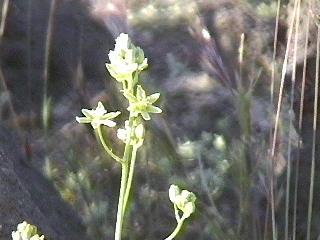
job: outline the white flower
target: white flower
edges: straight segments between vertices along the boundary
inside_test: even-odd
[[[108,55],[110,63],[105,65],[112,77],[113,77],[118,81],[122,82],[123,81],[132,81],[133,79],[132,74],[137,70],[141,71],[148,66],[147,62],[147,58],[144,57],[144,54],[142,49],[133,45],[130,40],[127,34],[121,33],[117,39],[114,50],[110,50]]]
[[[183,212],[183,218],[188,218],[195,210],[195,202],[196,198],[195,194],[186,190],[182,190],[182,192],[179,187],[175,185],[171,185],[169,189],[169,198],[172,203],[180,210]]]
[[[141,114],[144,120],[150,120],[151,118],[149,113],[160,113],[163,111],[158,107],[152,105],[159,99],[160,95],[160,93],[155,93],[151,95],[147,96],[145,91],[144,90],[141,85],[138,85],[137,88],[136,92],[136,96],[132,96],[134,95],[124,92],[124,96],[128,99],[130,104],[128,108],[129,111],[134,113],[135,117]]]
[[[130,40],[128,34],[121,33],[116,39],[115,47],[115,51],[123,50],[127,50],[129,46],[130,42]]]
[[[110,112],[108,113],[101,102],[99,102],[96,108],[91,110],[87,109],[82,109],[82,113],[86,116],[84,117],[76,117],[76,121],[80,123],[90,123],[94,129],[96,129],[101,125],[105,125],[109,127],[113,127],[117,125],[116,124],[115,122],[110,119],[112,119],[118,116],[120,113],[119,111],[115,112]]]
[[[44,240],[44,236],[39,236],[37,233],[37,227],[27,223],[27,222],[23,221],[25,222],[18,224],[17,229],[17,231],[13,231],[12,234],[12,240]]]

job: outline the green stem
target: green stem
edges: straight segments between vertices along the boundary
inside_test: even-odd
[[[127,138],[123,158],[121,164],[122,164],[122,168],[121,183],[119,197],[118,204],[117,217],[115,235],[115,240],[121,240],[122,227],[123,223],[123,219],[125,214],[124,201],[125,194],[127,187],[129,164],[130,157],[132,150],[132,146],[130,146],[130,137]],[[132,126],[134,118],[130,115],[129,118],[129,126]],[[132,129],[129,135],[130,136],[131,136]]]
[[[131,171],[131,166],[130,162],[131,162],[130,156],[132,155],[133,148],[130,144],[132,132],[132,128],[134,120],[134,116],[133,118],[130,112],[129,121],[129,125],[130,131],[127,138],[125,148],[123,157],[123,161],[129,166],[130,163],[130,172],[134,171],[132,169]],[[124,209],[123,214],[124,216],[127,200],[128,200],[128,196],[125,195],[128,195],[129,195],[129,191],[131,186],[130,187],[129,185],[129,189],[127,194],[127,190],[126,188],[125,194],[124,200],[123,198],[124,204]],[[131,184],[131,182],[130,181],[130,186]],[[133,174],[132,172],[131,174]],[[128,176],[127,177],[128,179]]]
[[[100,141],[102,144],[106,152],[114,159],[118,162],[122,163],[123,161],[122,159],[113,153],[111,149],[107,146],[107,144],[104,139],[102,133],[100,125],[98,128],[98,134]]]
[[[129,172],[127,183],[127,187],[125,192],[124,201],[124,212],[126,209],[127,203],[129,198],[130,192],[131,187],[134,173],[135,163],[137,151],[137,147],[133,145],[132,150],[130,163]]]
[[[124,210],[123,205],[124,200],[124,196],[127,185],[128,166],[128,164],[129,163],[125,162],[121,164],[123,165],[122,166],[121,183],[119,197],[118,204],[117,217],[115,233],[115,240],[121,240],[122,227],[123,223]]]
[[[165,240],[170,240],[174,239],[181,229],[182,226],[185,219],[186,218],[182,218],[179,222],[178,220],[178,223],[175,229],[174,230]]]

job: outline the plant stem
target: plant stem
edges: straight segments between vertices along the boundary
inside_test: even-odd
[[[179,222],[178,220],[178,223],[175,229],[174,230],[165,240],[171,240],[175,238],[175,237],[179,232],[182,226],[185,219],[186,218],[182,218]]]
[[[174,204],[175,217],[178,223],[181,219],[179,215],[179,211],[176,205]]]
[[[97,130],[98,132],[98,134],[100,141],[102,144],[106,152],[114,159],[118,162],[122,163],[123,161],[122,159],[113,153],[111,149],[107,146],[107,144],[104,139],[102,133],[100,125]]]
[[[129,166],[130,163],[130,172],[134,171],[132,170],[131,169],[131,161],[130,157],[133,153],[133,148],[130,143],[133,130],[132,127],[133,129],[134,116],[133,118],[130,112],[129,121],[129,125],[130,131],[127,138],[125,148],[123,157],[123,161]],[[129,186],[129,190],[125,189],[125,195],[123,200],[124,202],[123,215],[124,215],[126,207],[126,205],[129,195],[130,187],[132,186]],[[128,180],[128,175],[127,177],[127,182]],[[129,184],[131,185],[131,181]],[[132,172],[131,174],[133,174]],[[132,182],[132,179],[131,180]],[[127,186],[126,187],[127,189]]]
[[[132,150],[132,146],[130,145],[131,137],[133,131],[132,130],[134,119],[134,118],[130,112],[129,121],[129,125],[130,131],[127,137],[124,153],[123,157],[123,161],[126,162],[130,161],[130,157],[129,159]]]
[[[135,163],[136,158],[137,148],[138,147],[134,146],[133,145],[132,150],[130,164],[128,178],[127,183],[127,187],[125,192],[124,201],[124,212],[126,209],[127,203],[129,198],[130,192],[131,187],[134,173]]]
[[[130,157],[132,152],[132,146],[130,145],[130,141],[132,132],[132,128],[127,139],[124,152],[123,158],[121,163],[122,168],[121,183],[119,197],[118,204],[117,217],[115,235],[115,240],[121,240],[121,236],[122,230],[123,220],[125,212],[124,201],[125,203],[125,195],[127,187],[128,179],[128,174]],[[130,113],[129,120],[129,125],[131,128],[133,125],[134,117],[130,116],[132,115]]]
[[[124,195],[126,190],[127,184],[128,167],[128,163],[126,162],[125,162],[121,164],[123,165],[122,166],[121,183],[119,197],[118,204],[117,217],[115,233],[115,240],[121,240],[122,227],[123,223],[124,209],[123,201],[124,203]]]

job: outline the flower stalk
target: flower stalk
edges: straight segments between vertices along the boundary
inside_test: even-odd
[[[124,197],[124,205],[123,207],[125,212],[127,204],[129,197],[130,192],[132,184],[134,172],[135,166],[136,156],[138,148],[134,146],[132,149],[131,159],[130,162],[130,166],[128,176],[128,181]]]
[[[102,143],[104,149],[112,158],[118,162],[123,163],[123,160],[115,154],[113,152],[107,145],[107,143],[105,141],[104,137],[103,137],[101,128],[100,125],[97,129],[98,134],[100,142]]]
[[[165,240],[170,240],[174,239],[181,229],[182,226],[185,219],[180,219],[182,220],[179,220],[175,229],[174,230]]]
[[[119,196],[118,205],[117,216],[115,232],[115,240],[121,240],[122,227],[123,223],[124,213],[124,197],[127,186],[128,165],[128,164],[129,163],[125,162],[123,163],[122,164],[122,169],[120,189]]]

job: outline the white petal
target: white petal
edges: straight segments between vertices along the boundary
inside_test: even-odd
[[[112,65],[116,62],[117,62],[118,55],[114,52],[115,51],[110,50],[108,55],[111,65]]]
[[[147,97],[149,103],[152,104],[158,100],[160,96],[160,93],[155,93]]]
[[[139,124],[136,128],[135,130],[135,134],[138,139],[142,139],[144,136],[144,128],[143,124]]]
[[[95,129],[97,129],[100,125],[99,121],[95,120],[94,119],[91,123],[92,127]]]
[[[176,202],[176,197],[179,195],[180,191],[179,187],[175,185],[171,185],[169,189],[169,198],[171,202],[175,204]]]
[[[116,39],[115,50],[129,49],[128,48],[129,42],[129,38],[127,34],[121,33]]]
[[[94,117],[99,116],[101,116],[105,114],[106,112],[107,114],[107,112],[102,103],[102,102],[99,101],[98,104],[97,108],[94,110]]]
[[[100,124],[101,124],[105,125],[109,127],[113,127],[117,125],[116,124],[114,121],[108,120],[100,120]]]
[[[126,139],[127,133],[125,129],[121,129],[121,128],[117,130],[117,136],[120,140],[125,141],[126,141]]]
[[[147,121],[151,119],[150,115],[146,112],[141,112],[141,114],[143,118],[143,119]]]
[[[89,123],[92,121],[86,117],[76,117],[76,121],[79,123],[83,124],[84,123]]]

